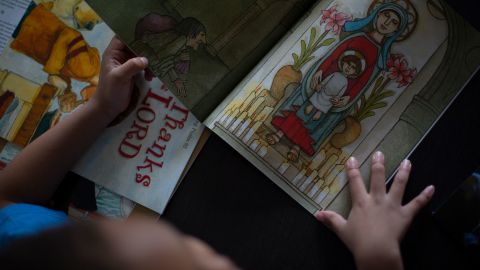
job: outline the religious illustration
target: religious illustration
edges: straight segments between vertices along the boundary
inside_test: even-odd
[[[374,8],[368,17],[345,22],[343,26],[346,37],[340,42],[325,56],[313,65],[290,97],[280,105],[271,122],[278,132],[266,135],[270,144],[276,144],[284,135],[294,146],[289,150],[288,158],[294,162],[298,159],[300,149],[309,156],[313,156],[333,130],[350,113],[353,106],[374,81],[381,72],[387,71],[387,61],[389,61],[391,45],[401,37],[407,36],[414,29],[415,23],[409,24],[409,18],[417,14],[412,10],[409,15],[408,9],[394,3],[386,3]],[[322,21],[327,21],[329,15],[335,19],[331,23],[337,25],[343,23],[347,15],[337,13],[335,6],[326,11]],[[339,148],[350,143],[360,134],[353,134],[352,126],[346,126],[344,133],[345,138]],[[325,82],[330,89],[324,90],[319,94],[315,88]],[[333,97],[327,97],[323,100],[318,100],[319,95],[325,96],[325,91],[333,92]],[[321,108],[312,116],[312,112],[314,103]],[[362,31],[366,26],[372,28],[371,32]],[[358,119],[354,118],[354,123],[359,124]],[[326,105],[322,109],[321,102]],[[312,90],[316,93],[311,94]]]
[[[401,116],[412,106],[412,98],[423,91],[436,91],[411,85],[415,83],[425,85],[433,75],[424,75],[420,81],[416,80],[423,68],[440,71],[441,67],[429,63],[436,59],[442,60],[441,49],[449,35],[447,16],[456,17],[441,1],[389,0],[357,1],[338,0],[319,7],[313,14],[318,14],[318,18],[306,22],[297,29],[272,56],[249,77],[242,82],[220,112],[207,125],[244,155],[281,187],[310,211],[327,208],[344,189],[347,180],[343,171],[344,164],[350,155],[354,154],[366,163],[368,153],[372,153],[377,147],[389,147],[382,144],[391,138],[396,145],[403,139],[402,149],[392,153],[393,158],[404,158],[428,129],[441,111],[435,111],[435,117],[417,110],[414,131],[400,139],[395,127],[401,123]],[[449,104],[444,103],[435,107],[444,108]]]

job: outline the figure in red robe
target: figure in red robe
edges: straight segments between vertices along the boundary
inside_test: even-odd
[[[325,56],[319,60],[311,67],[298,87],[280,106],[272,120],[271,125],[277,129],[276,133],[267,134],[266,139],[271,144],[278,143],[284,135],[293,145],[288,155],[289,160],[298,160],[299,150],[312,157],[325,140],[340,122],[351,112],[352,106],[369,88],[381,71],[386,69],[386,60],[389,56],[391,46],[407,28],[408,14],[404,8],[394,3],[386,3],[377,7],[367,18],[345,23],[344,32],[352,32]],[[312,94],[312,87],[320,77],[326,78],[333,73],[341,72],[338,62],[349,50],[361,54],[365,62],[364,71],[357,77],[347,78],[347,86],[341,98],[332,98],[332,108],[327,112],[322,114],[318,119],[314,119],[315,114],[308,113],[307,107]],[[374,29],[369,32],[365,32],[365,29]]]

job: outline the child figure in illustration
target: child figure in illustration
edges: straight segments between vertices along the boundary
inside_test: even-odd
[[[353,50],[350,46],[344,46],[344,48],[339,49],[337,53],[329,59],[325,65],[316,67],[311,76],[311,80],[308,87],[313,91],[313,94],[307,96],[303,102],[298,105],[298,111],[294,113],[300,113],[303,117],[302,122],[309,121],[317,126],[314,130],[324,127],[321,123],[322,117],[331,113],[333,109],[344,106],[351,98],[352,89],[358,86],[360,78],[364,75],[366,70],[370,69],[375,63],[368,63],[364,55],[357,50]],[[311,147],[313,143],[310,139],[306,139],[307,134],[297,133],[296,125],[289,121],[280,121],[278,117],[273,119],[272,125],[285,127],[289,130],[295,130],[293,136],[289,135],[293,139],[294,145],[287,155],[290,160],[297,160],[300,153],[300,149],[304,149],[308,155],[313,155],[314,151]],[[267,134],[266,137],[267,142],[271,145],[278,143],[285,134],[284,130],[279,130],[275,133]],[[327,78],[322,78],[325,73]]]
[[[388,70],[387,62],[391,54],[391,47],[397,42],[407,39],[415,28],[416,22],[415,9],[410,1],[374,2],[367,16],[346,22],[342,28],[343,38],[313,65],[305,74],[300,83],[276,109],[270,122],[274,131],[265,135],[266,140],[271,146],[279,143],[281,138],[285,137],[292,145],[287,154],[287,158],[292,161],[298,160],[301,151],[311,158],[315,155],[341,122],[345,120],[352,112],[356,103],[370,88],[374,80],[384,71]],[[339,98],[330,99],[332,105],[331,109],[321,114],[319,120],[314,120],[312,115],[306,115],[306,107],[311,97],[313,78],[322,76],[327,77],[337,72],[342,72],[338,65],[338,61],[349,51],[360,52],[365,62],[365,69],[354,78],[347,77],[348,81],[344,94]]]
[[[366,66],[365,58],[359,53],[350,49],[344,53],[338,60],[338,71],[331,74],[324,79],[322,77],[323,73],[322,69],[312,78],[311,87],[314,92],[307,102],[308,105],[305,108],[305,114],[308,115],[314,113],[313,120],[319,120],[323,114],[328,112],[332,107],[334,103],[338,102],[345,92],[348,86],[349,80],[355,79],[362,74]]]

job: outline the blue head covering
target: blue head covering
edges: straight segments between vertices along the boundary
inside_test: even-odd
[[[344,32],[351,32],[358,31],[362,29],[374,21],[378,15],[382,12],[386,10],[391,10],[398,14],[400,18],[401,23],[399,29],[392,35],[386,38],[382,46],[377,64],[380,69],[386,69],[386,63],[388,59],[390,53],[390,49],[392,45],[402,34],[406,29],[408,25],[408,12],[404,8],[397,4],[393,3],[385,3],[374,9],[372,13],[368,17],[345,23],[344,28]]]

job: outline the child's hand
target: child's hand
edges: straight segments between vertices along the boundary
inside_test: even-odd
[[[340,98],[338,97],[334,97],[330,98],[330,103],[331,101],[332,105],[335,105],[339,103],[340,102]]]
[[[313,75],[311,83],[311,88],[316,91],[318,91],[317,88],[320,84],[322,80],[323,72],[324,71],[320,70]]]
[[[105,51],[103,55],[99,83],[96,91],[89,103],[94,103],[112,120],[119,114],[125,110],[129,104],[134,82],[134,76],[148,67],[148,60],[143,57],[135,57],[128,49],[118,38],[114,37]],[[146,72],[146,76],[150,76],[150,72]]]
[[[349,96],[345,96],[338,98],[338,97],[330,99],[331,103],[332,103],[333,107],[337,107],[337,108],[346,106],[348,103],[350,99],[350,97]]]
[[[388,193],[386,192],[385,179],[384,157],[381,152],[376,152],[372,159],[370,191],[367,192],[360,173],[358,161],[352,157],[348,160],[346,166],[352,200],[352,208],[347,220],[335,212],[327,211],[320,211],[315,214],[316,218],[336,233],[352,252],[359,268],[376,269],[402,269],[402,264],[399,244],[413,218],[421,208],[427,204],[433,196],[434,190],[433,186],[428,187],[408,204],[402,206],[402,199],[412,165],[407,159],[402,163]]]

